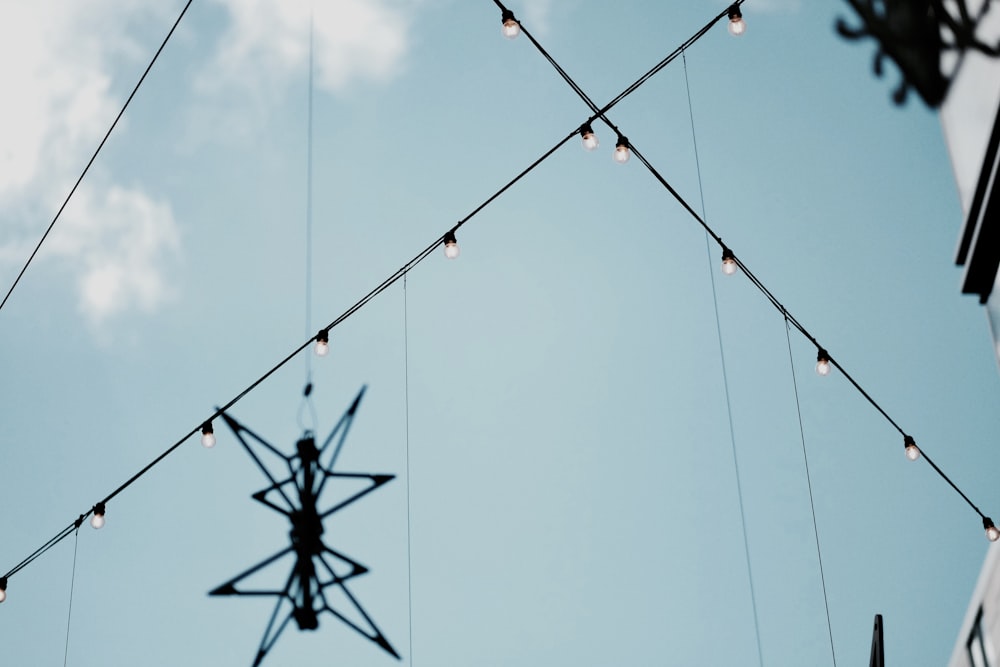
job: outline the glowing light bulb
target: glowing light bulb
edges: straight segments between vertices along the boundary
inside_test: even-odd
[[[106,510],[104,502],[99,502],[94,506],[90,524],[95,529],[101,529],[105,524],[105,512]]]
[[[7,577],[0,577],[0,603],[4,602],[7,596],[6,592],[7,586]]]
[[[460,253],[455,234],[451,230],[443,236],[444,250],[445,256],[449,259],[454,259],[458,257]]]
[[[520,26],[513,13],[509,9],[504,9],[501,16],[502,26],[501,30],[504,37],[508,39],[514,39],[520,34]]]
[[[911,461],[916,461],[920,456],[920,451],[914,440],[911,436],[907,435],[904,438],[905,455],[907,459]]]
[[[724,246],[722,256],[722,272],[726,275],[733,275],[736,271],[738,267],[733,252],[728,248]]]
[[[630,155],[630,148],[627,138],[619,134],[615,149],[613,155],[613,160],[621,165],[629,161]]]
[[[989,517],[984,517],[983,523],[987,538],[991,542],[996,542],[1000,537],[1000,532]]]
[[[216,443],[216,439],[211,421],[203,423],[201,430],[202,434],[201,443],[206,448],[212,448]]]
[[[321,329],[317,334],[315,338],[316,343],[314,349],[316,355],[322,357],[326,356],[329,352],[329,335],[326,329]]]
[[[746,24],[742,17],[742,14],[739,6],[734,4],[728,9],[729,23],[728,29],[731,35],[738,36],[743,35],[746,29]]]
[[[831,368],[831,363],[830,358],[826,350],[820,347],[817,356],[816,372],[821,376],[825,376],[829,375]]]
[[[599,147],[599,141],[590,124],[591,123],[585,123],[580,130],[583,146],[588,151],[592,151]]]

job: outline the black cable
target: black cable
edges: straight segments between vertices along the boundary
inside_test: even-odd
[[[606,112],[632,93],[704,35],[717,22],[728,14],[729,8],[716,16],[683,44],[649,70],[610,102],[598,109],[594,103],[555,60],[530,34],[519,21],[519,28],[544,57],[593,112],[587,123],[599,118],[620,136],[621,132],[606,116]],[[722,249],[728,249],[723,240],[653,166],[630,141],[629,148],[652,175],[702,227]],[[767,287],[734,255],[734,259],[751,282],[796,329],[819,349],[824,349],[817,340],[785,307]],[[907,435],[902,428],[860,384],[831,356],[830,361],[871,405],[902,435]],[[987,518],[966,495],[931,459],[927,460],[938,475],[947,482],[980,517]],[[492,0],[503,11],[508,11],[499,0]],[[734,5],[739,7],[745,0],[737,0]]]
[[[17,276],[0,305],[0,310],[5,305],[24,274],[43,244],[80,184],[86,175],[130,103],[142,84],[191,4],[193,0],[188,0],[135,86],[102,140],[68,194],[41,238]]]
[[[232,407],[284,366],[313,342],[314,338],[310,338],[301,344],[248,386],[205,419],[200,420],[197,425],[104,498],[101,502],[107,504],[177,449],[193,435],[201,432],[202,425],[213,420]],[[433,252],[444,241],[444,233],[419,253],[321,330],[327,333],[359,310],[369,302],[394,284]],[[476,207],[449,230],[453,232],[465,224],[564,145],[577,134],[575,129],[535,160],[482,203]],[[75,523],[61,531],[5,575],[9,578],[60,542],[73,531]],[[85,519],[94,512],[90,508],[80,518]]]

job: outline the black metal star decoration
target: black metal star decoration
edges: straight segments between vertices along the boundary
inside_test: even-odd
[[[301,631],[318,629],[320,613],[328,612],[396,658],[401,658],[347,587],[350,580],[369,571],[365,566],[326,545],[322,539],[324,519],[358,500],[393,479],[394,475],[361,473],[335,472],[334,467],[365,390],[363,386],[354,400],[322,445],[317,447],[312,433],[307,430],[297,444],[295,455],[286,455],[228,415],[221,414],[244,448],[271,484],[252,495],[255,500],[286,516],[291,524],[291,545],[258,563],[210,592],[209,595],[274,596],[278,599],[259,646],[253,665],[258,666],[293,618]],[[289,556],[294,559],[290,572],[282,588],[240,588],[239,584],[256,573]],[[324,508],[320,503],[327,481],[332,480],[368,480],[368,485],[352,495]],[[260,458],[252,445],[260,447],[282,459],[288,477],[273,474]],[[341,605],[338,610],[327,597],[334,591],[340,592]]]

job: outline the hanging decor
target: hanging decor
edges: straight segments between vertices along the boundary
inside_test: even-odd
[[[246,451],[271,484],[252,495],[253,499],[286,516],[291,524],[290,545],[248,569],[210,592],[214,596],[274,596],[277,601],[252,665],[259,665],[293,618],[301,631],[318,629],[320,615],[327,612],[396,658],[401,658],[349,589],[350,580],[369,571],[365,566],[328,546],[322,539],[325,519],[392,480],[394,475],[334,471],[335,465],[365,390],[363,386],[352,403],[323,443],[318,447],[311,431],[305,431],[292,455],[285,454],[223,411],[222,416]],[[251,577],[282,560],[291,562],[291,569],[282,587],[257,586]],[[345,498],[341,496],[324,504],[324,492],[328,482],[362,482],[364,486]],[[282,472],[275,475],[258,454],[275,456]]]
[[[881,76],[883,72],[883,60],[887,56],[896,63],[902,74],[902,81],[892,95],[898,105],[904,102],[910,88],[915,89],[929,107],[936,108],[944,101],[962,58],[966,52],[971,50],[993,57],[1000,56],[1000,44],[987,44],[976,32],[990,5],[990,0],[981,3],[977,12],[973,12],[963,0],[946,3],[942,0],[847,0],[863,23],[859,28],[850,27],[842,18],[837,24],[837,31],[846,38],[854,40],[871,37],[879,43],[873,65],[876,75]],[[958,55],[953,65],[947,65],[942,57],[946,52]]]

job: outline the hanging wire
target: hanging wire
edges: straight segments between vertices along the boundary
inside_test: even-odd
[[[200,434],[203,424],[210,422],[231,408],[287,364],[297,355],[310,346],[315,339],[315,336],[303,342],[248,386],[206,418],[199,420],[198,424],[104,498],[101,502],[106,505],[176,450],[195,434]],[[329,332],[357,312],[372,300],[397,282],[441,245],[448,232],[444,232],[421,251],[323,328],[322,332]],[[460,228],[543,162],[577,134],[574,129],[449,229],[451,233]],[[9,578],[66,538],[73,530],[72,523],[54,536],[4,575]],[[83,514],[86,519],[94,512],[92,507]]]
[[[413,623],[412,600],[412,571],[411,548],[411,507],[410,478],[411,474],[409,440],[410,433],[409,422],[408,329],[407,279],[404,274],[403,281],[404,356],[404,395],[405,417],[405,450],[406,484],[407,553],[407,590],[409,650],[408,657],[409,665],[413,665]]]
[[[836,659],[826,583],[819,536],[810,471],[804,433],[804,428],[801,410],[800,399],[797,387],[797,381],[790,339],[790,327],[786,317],[785,322],[786,341],[789,354],[790,370],[794,393],[805,470],[809,496],[810,507],[820,574],[833,667],[836,667]]]
[[[326,334],[402,278],[423,260],[451,234],[457,230],[523,178],[580,132],[578,127],[572,131],[480,204],[467,215],[326,326],[319,332]],[[125,490],[178,448],[190,437],[200,432],[203,424],[214,419],[237,403],[282,368],[314,341],[314,337],[302,343],[247,387],[205,419],[200,420],[197,425],[117,488],[101,502],[105,504]],[[664,67],[686,48],[706,33],[711,26],[728,13],[722,12],[680,47],[630,86],[614,100],[594,112],[590,120],[600,118],[613,127],[604,117],[605,113]],[[689,213],[720,247],[724,247],[722,240],[634,146],[630,143],[632,152],[655,178]],[[737,265],[773,306],[788,317],[788,321],[817,347],[819,343],[784,307],[738,257],[733,257]],[[71,523],[4,575],[9,578],[63,540],[74,529]],[[842,367],[836,360],[829,360],[873,406],[902,434],[902,429]],[[922,448],[923,458],[985,521],[987,517],[978,508],[926,454]],[[84,515],[85,519],[94,512],[91,508]],[[582,91],[574,84],[579,95]]]
[[[728,423],[738,500],[745,559],[752,610],[759,667],[763,667],[763,661],[758,612],[750,553],[740,469],[737,449],[725,352],[724,348],[714,266],[715,262],[711,250],[710,239],[706,233],[705,240],[709,274],[712,291],[713,303]],[[682,57],[691,130],[702,215],[706,217],[704,191],[691,93],[685,53],[682,49]]]
[[[67,665],[71,623],[74,591],[75,587],[75,578],[77,559],[79,536],[79,529],[83,522],[82,516],[75,522],[73,559],[72,564],[72,569],[67,617],[64,656],[64,667]]]
[[[17,276],[0,304],[0,311],[8,300],[29,266],[37,254],[92,165],[142,84],[193,1],[188,0],[149,63],[119,112],[58,210],[44,233]]]
[[[313,187],[313,108],[314,86],[314,18],[311,10],[309,28],[308,88],[307,99],[306,176],[305,244],[305,329],[307,337],[312,331],[312,228],[313,208],[312,203]],[[306,382],[298,414],[298,420],[301,431],[315,430],[319,421],[312,397],[312,355],[307,353],[305,359]],[[307,408],[312,422],[307,425],[302,417]]]

